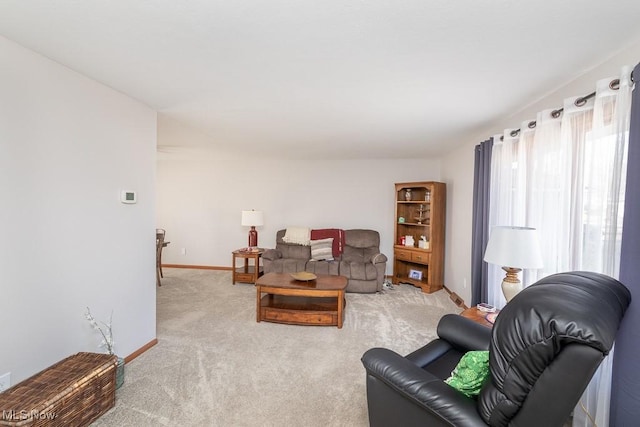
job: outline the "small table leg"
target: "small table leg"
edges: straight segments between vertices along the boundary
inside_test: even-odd
[[[235,268],[236,262],[236,256],[234,252],[232,255],[232,285],[235,285],[236,281],[236,266]]]
[[[256,303],[256,320],[258,323],[262,320],[260,319],[261,309],[261,286],[257,285],[256,288],[257,292]]]
[[[259,257],[256,257],[254,260],[254,268],[252,278],[253,283],[255,284],[258,278],[259,262]]]
[[[338,329],[341,329],[343,325],[344,303],[344,291],[339,291],[338,296],[338,311],[337,315],[338,319],[338,326],[337,324]]]

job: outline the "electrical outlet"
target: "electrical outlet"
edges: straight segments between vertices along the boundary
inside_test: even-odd
[[[464,306],[464,301],[454,292],[453,291],[450,295],[450,298],[457,306],[462,307]]]
[[[181,252],[182,255],[186,255],[186,248],[181,248],[180,252]]]
[[[8,372],[0,376],[0,392],[1,392],[8,389],[11,385],[11,374],[12,373]]]
[[[463,280],[463,288],[466,289],[467,287],[467,280],[465,277]]]

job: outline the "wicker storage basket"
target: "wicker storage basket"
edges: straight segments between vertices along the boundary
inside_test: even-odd
[[[113,355],[92,353],[78,353],[67,358],[17,384],[0,394],[0,426],[86,426],[115,405],[115,382],[117,357]]]

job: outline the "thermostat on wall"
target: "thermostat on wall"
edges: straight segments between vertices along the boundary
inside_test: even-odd
[[[137,193],[134,191],[123,190],[121,193],[121,202],[127,204],[133,204],[137,202]]]

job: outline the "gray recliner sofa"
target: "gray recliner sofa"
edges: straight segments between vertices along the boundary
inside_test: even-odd
[[[278,230],[276,238],[276,248],[266,250],[262,257],[264,266],[264,272],[291,273],[306,271],[318,274],[346,276],[348,280],[347,292],[370,293],[381,291],[385,276],[387,257],[381,253],[379,247],[380,241],[379,232],[372,230],[358,229],[344,230],[344,244],[342,254],[331,261],[315,261],[311,259],[311,247],[299,244],[287,243],[282,240],[287,230]]]

